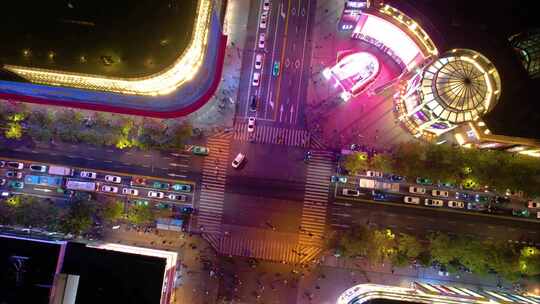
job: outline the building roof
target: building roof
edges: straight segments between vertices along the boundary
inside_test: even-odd
[[[501,94],[498,104],[484,118],[492,133],[510,136],[526,137],[540,139],[540,104],[537,100],[537,89],[540,85],[540,79],[531,79],[522,65],[520,57],[516,53],[508,39],[517,33],[524,32],[534,28],[540,27],[540,20],[534,14],[530,14],[532,4],[515,1],[508,1],[498,2],[495,6],[492,2],[485,0],[478,1],[458,0],[390,0],[389,3],[401,10],[419,22],[435,42],[441,53],[456,48],[464,48],[478,51],[490,60],[499,72],[501,80]]]
[[[87,247],[83,244],[69,242],[67,248],[62,273],[80,276],[76,300],[77,304],[92,303],[160,303],[162,291],[166,260],[162,258]]]
[[[26,303],[45,304],[49,303],[49,297],[54,280],[59,260],[61,257],[63,242],[52,242],[36,240],[32,240],[18,237],[0,235],[0,270],[0,303]]]

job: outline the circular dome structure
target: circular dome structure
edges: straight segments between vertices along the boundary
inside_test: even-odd
[[[500,77],[494,65],[485,57],[476,51],[465,49],[455,49],[445,54],[424,69],[420,97],[423,104],[436,118],[456,124],[474,120],[491,110],[497,102],[500,95]]]

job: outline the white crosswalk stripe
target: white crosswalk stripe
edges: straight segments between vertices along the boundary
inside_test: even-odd
[[[292,129],[263,125],[257,125],[254,132],[250,133],[247,130],[247,121],[236,123],[233,139],[241,141],[251,141],[255,143],[270,144],[279,144],[291,146],[296,146],[306,148],[310,146],[310,135],[307,130],[299,129]]]
[[[230,237],[224,236],[219,241],[219,252],[224,255],[241,256],[272,261],[292,264],[301,263],[306,263],[319,254],[321,250],[319,247],[307,246],[300,245],[296,242],[284,241],[276,238],[270,239],[255,239],[243,237]]]
[[[305,247],[322,247],[325,230],[327,206],[330,184],[330,178],[332,174],[334,157],[331,152],[321,151],[312,151],[312,158],[308,161],[304,200],[300,229],[299,245]]]
[[[207,145],[210,150],[209,155],[204,158],[202,174],[202,183],[201,192],[198,209],[199,209],[197,220],[196,228],[201,230],[204,234],[209,235],[210,241],[216,245],[217,240],[212,235],[214,234],[219,235],[221,232],[221,226],[223,210],[225,186],[226,182],[226,174],[230,144],[232,134],[228,133],[215,137],[209,139]]]

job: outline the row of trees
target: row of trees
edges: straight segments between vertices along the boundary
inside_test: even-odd
[[[392,153],[380,153],[369,159],[361,152],[346,156],[343,164],[346,169],[353,173],[359,172],[368,168],[401,175],[413,180],[417,177],[424,177],[437,181],[450,182],[473,188],[485,186],[502,191],[509,189],[515,191],[521,190],[532,196],[540,195],[540,160],[525,155],[489,150],[469,149],[447,145],[441,145],[413,142],[397,144]]]
[[[193,136],[192,126],[185,121],[169,120],[141,119],[135,120],[128,116],[121,116],[96,112],[90,116],[84,116],[81,111],[67,110],[52,111],[48,110],[29,110],[23,104],[9,105],[0,101],[0,125],[5,126],[3,130],[3,137],[10,139],[20,139],[27,135],[34,140],[44,142],[55,140],[71,143],[87,143],[95,145],[112,146],[122,149],[134,147],[142,149],[168,149],[183,148],[185,141]]]
[[[446,267],[449,272],[455,272],[461,267],[465,267],[475,273],[482,275],[495,272],[502,277],[513,282],[523,276],[534,276],[540,274],[540,250],[534,247],[519,247],[511,243],[485,240],[467,236],[453,236],[440,232],[433,233],[424,238],[420,239],[412,235],[402,233],[396,234],[389,229],[379,230],[361,226],[342,233],[336,233],[329,243],[330,248],[335,249],[338,254],[348,257],[363,257],[372,263],[390,262],[396,266],[404,266],[415,263],[425,266],[430,266],[435,262]]]
[[[0,202],[0,224],[7,225],[15,225],[19,226],[41,228],[48,231],[56,231],[78,235],[84,234],[90,231],[96,223],[103,223],[109,225],[113,224],[119,221],[126,221],[133,224],[140,225],[152,223],[157,215],[149,206],[130,205],[128,209],[124,211],[124,202],[111,198],[98,202],[91,197],[84,195],[77,195],[65,206],[60,206],[49,199],[45,199],[26,195],[16,195]]]

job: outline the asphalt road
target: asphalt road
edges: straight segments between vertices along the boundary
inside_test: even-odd
[[[401,205],[385,205],[375,202],[346,201],[337,199],[331,206],[329,216],[330,226],[334,229],[348,229],[355,225],[375,225],[380,228],[391,228],[396,231],[420,235],[435,231],[442,231],[455,234],[474,235],[487,239],[530,242],[540,245],[540,223],[524,222],[513,219],[498,218],[476,214],[464,214],[448,212],[432,209],[423,209]]]
[[[304,153],[303,149],[280,145],[263,145],[244,142],[235,142],[230,155],[235,155],[239,152],[245,153],[248,162],[239,170],[228,167],[223,223],[227,225],[233,225],[269,229],[271,224],[279,232],[297,232],[303,204],[305,172],[306,164],[302,161]]]
[[[133,150],[126,151],[110,148],[95,147],[87,144],[68,144],[58,143],[53,145],[45,144],[36,145],[26,142],[3,142],[0,151],[0,157],[4,157],[29,160],[39,162],[63,164],[68,166],[89,168],[97,170],[120,172],[133,175],[141,175],[168,178],[199,180],[202,163],[202,157],[185,154],[180,151],[176,152],[143,151]]]
[[[260,14],[263,10],[262,1],[256,2],[252,6],[248,23],[250,28],[257,29],[248,35],[243,59],[240,91],[239,95],[240,105],[238,115],[242,117],[255,116],[259,120],[271,121],[284,126],[303,125],[303,103],[307,88],[307,80],[309,75],[311,44],[311,34],[312,22],[315,11],[315,5],[309,0],[282,0],[273,1],[265,30],[260,27]],[[256,96],[258,103],[258,108],[256,113],[249,111],[249,104],[252,96]],[[263,55],[262,70],[255,70],[255,58],[257,54]],[[261,72],[260,85],[253,86],[253,72]],[[264,48],[259,47],[259,38],[261,34],[265,35]],[[274,64],[279,64],[279,73],[273,74]]]

